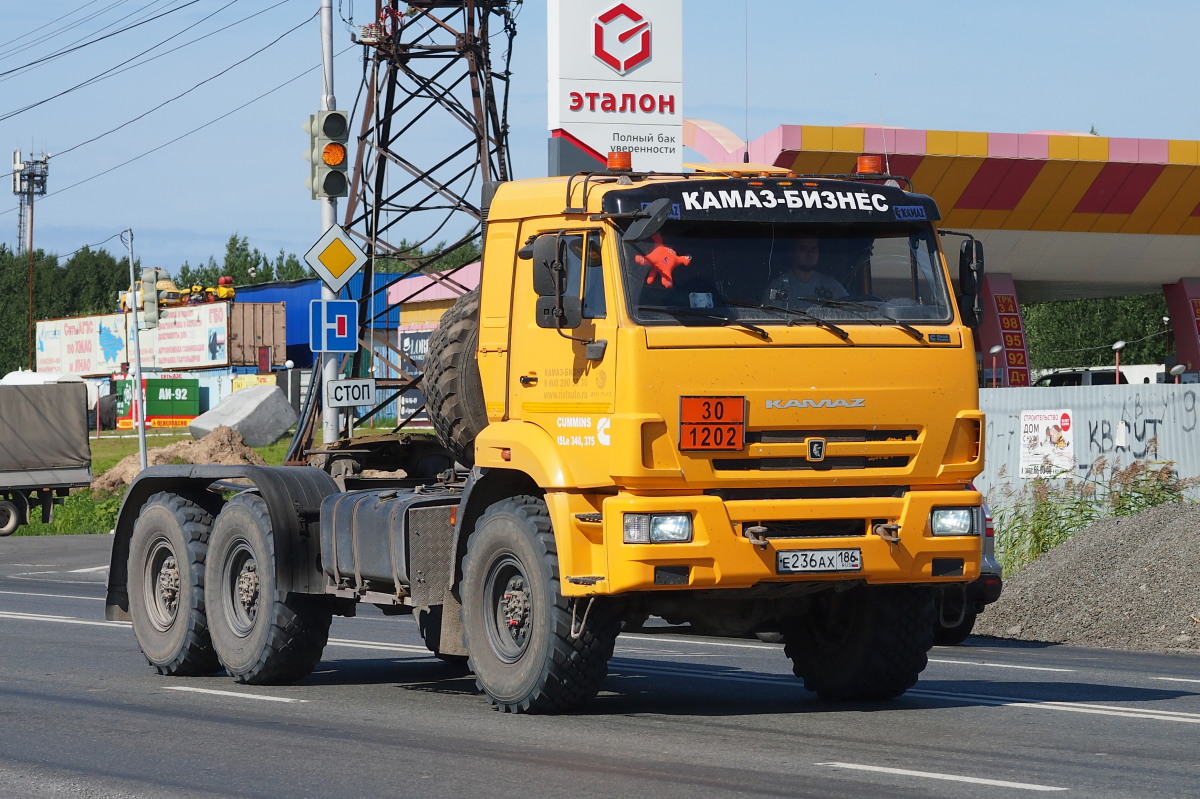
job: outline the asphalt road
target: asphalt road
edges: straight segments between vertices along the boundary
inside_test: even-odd
[[[824,703],[801,687],[777,644],[689,636],[672,629],[620,637],[605,689],[587,711],[568,716],[511,716],[491,711],[468,675],[427,655],[410,617],[387,618],[370,608],[354,619],[337,619],[318,671],[297,686],[243,687],[224,677],[173,679],[159,677],[144,662],[128,624],[103,621],[103,602],[110,537],[0,538],[0,797],[369,797],[424,796],[521,797],[999,797],[1051,794],[1085,797],[1194,797],[1200,794],[1200,657],[971,640],[965,646],[934,649],[920,684],[898,700],[875,704]]]

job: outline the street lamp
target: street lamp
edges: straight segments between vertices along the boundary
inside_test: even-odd
[[[1182,373],[1186,371],[1187,367],[1185,364],[1176,364],[1169,369],[1169,374],[1175,378],[1174,383],[1179,384]]]
[[[989,350],[989,352],[992,357],[992,386],[993,388],[997,387],[996,360],[998,354],[1002,352],[1003,346],[999,344],[992,346]]]
[[[1114,385],[1119,385],[1120,379],[1120,352],[1125,347],[1127,342],[1123,340],[1119,340],[1112,345],[1112,349],[1115,354],[1115,368]]]

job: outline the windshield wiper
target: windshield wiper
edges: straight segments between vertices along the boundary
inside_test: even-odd
[[[682,316],[715,320],[727,325],[734,325],[754,333],[767,341],[771,340],[769,334],[764,328],[722,315],[688,308],[673,306],[639,305],[637,310],[662,312],[676,316]]]
[[[803,297],[802,300],[831,307],[846,308],[851,310],[873,312],[879,316],[903,330],[918,341],[925,341],[925,336],[921,331],[906,322],[899,320],[871,305],[863,302],[845,300],[814,298]],[[884,324],[879,319],[863,316],[862,320],[878,325]]]
[[[789,314],[804,320],[813,322],[817,326],[827,330],[834,334],[844,341],[848,341],[851,337],[845,330],[821,318],[800,309],[790,309],[772,305],[747,303],[725,300],[726,304],[737,307],[760,309]],[[795,319],[788,319],[788,327],[799,323]]]

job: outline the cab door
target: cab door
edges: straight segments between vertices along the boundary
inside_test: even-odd
[[[591,482],[607,472],[603,449],[609,445],[607,428],[615,411],[616,387],[616,264],[605,259],[604,233],[599,229],[543,232],[538,235],[558,237],[561,262],[565,270],[564,299],[573,298],[581,306],[579,325],[568,330],[538,326],[538,294],[534,287],[535,258],[520,262],[514,299],[510,361],[509,416],[541,427],[570,460],[577,480]]]

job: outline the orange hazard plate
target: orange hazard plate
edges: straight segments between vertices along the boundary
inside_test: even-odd
[[[685,451],[740,451],[745,446],[745,430],[746,402],[743,396],[682,396],[680,400],[680,450]]]

